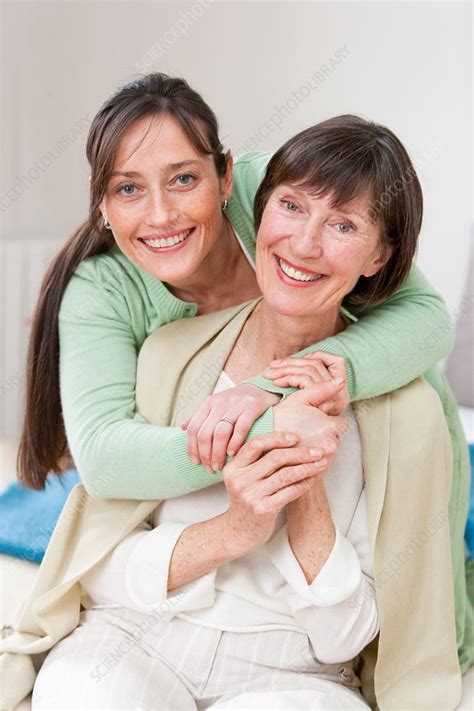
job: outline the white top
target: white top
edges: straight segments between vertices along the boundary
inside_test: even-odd
[[[222,482],[190,494],[163,501],[150,518],[131,533],[81,580],[86,595],[82,605],[86,607],[125,607],[158,614],[163,620],[176,616],[204,626],[240,632],[275,629],[292,629],[308,634],[318,659],[323,663],[341,662],[354,658],[378,633],[378,619],[374,589],[372,559],[369,542],[359,431],[353,411],[351,406],[344,413],[352,425],[340,441],[336,455],[324,479],[326,491],[336,531],[336,539],[331,553],[314,581],[309,585],[289,543],[285,509],[278,514],[274,531],[268,542],[242,557],[223,565],[167,594],[169,565],[174,547],[181,533],[188,525],[212,518],[228,509],[228,501],[225,486]],[[232,386],[234,382],[223,372],[213,392],[218,392]]]

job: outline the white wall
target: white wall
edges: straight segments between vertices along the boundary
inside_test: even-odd
[[[88,122],[104,99],[117,85],[136,76],[142,70],[157,69],[186,77],[203,94],[218,115],[226,145],[235,150],[248,148],[273,149],[300,129],[329,116],[345,112],[358,113],[388,125],[403,139],[418,169],[425,193],[426,209],[418,262],[454,312],[460,301],[466,269],[471,211],[471,7],[469,3],[353,2],[231,2],[200,0],[194,2],[40,1],[5,0],[2,5],[1,89],[4,118],[2,137],[2,175],[0,202],[3,241],[40,240],[62,242],[85,216],[87,209],[88,170],[83,153]],[[339,49],[346,48],[347,57],[334,64]],[[8,322],[1,328],[8,338]],[[306,90],[308,82],[319,85]]]

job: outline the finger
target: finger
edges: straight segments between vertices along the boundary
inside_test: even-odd
[[[222,416],[214,410],[210,414],[201,427],[197,435],[197,440],[199,457],[203,465],[211,469],[211,458],[214,436],[216,432],[218,437],[222,436],[225,437],[225,432],[229,438],[234,425],[226,421],[222,421]]]
[[[269,379],[294,373],[304,373],[310,375],[319,375],[318,380],[329,380],[331,376],[327,367],[318,361],[314,361],[309,364],[307,360],[301,359],[294,359],[294,363],[290,358],[287,363],[267,369],[263,374]]]
[[[181,424],[181,428],[184,430],[186,430],[190,421],[190,419],[187,420],[187,421]]]
[[[326,469],[328,462],[324,457],[319,460],[300,464],[293,466],[288,466],[284,467],[262,481],[260,485],[259,490],[265,495],[269,496],[282,489],[297,482],[307,478],[313,478],[320,475]]]
[[[350,426],[349,422],[345,417],[339,416],[335,416],[331,418],[333,422],[336,426],[338,434],[343,435],[341,434],[345,434],[348,430]]]
[[[308,361],[312,359],[323,360],[317,357],[313,352],[305,356],[291,356],[286,358],[280,359],[276,359],[270,362],[269,366],[273,368],[280,367],[287,367],[295,364],[302,365],[307,365]]]
[[[225,464],[226,456],[230,440],[233,435],[235,426],[226,420],[222,420],[217,423],[212,439],[210,456],[211,468],[215,471],[221,471]],[[230,416],[228,419],[231,420]]]
[[[242,414],[237,420],[230,440],[227,447],[227,455],[233,455],[240,450],[248,436],[252,426],[257,418],[254,412],[250,411]]]
[[[188,446],[188,454],[192,462],[196,464],[200,462],[199,451],[197,436],[200,429],[203,423],[206,419],[210,410],[210,404],[206,401],[200,408],[196,414],[188,421],[187,432],[188,438],[187,442]]]
[[[346,366],[344,356],[335,355],[324,351],[317,351],[308,355],[304,358],[311,360],[315,358],[319,360],[326,365],[330,373],[334,376],[341,375],[346,377]]]
[[[309,477],[288,486],[276,492],[267,498],[269,512],[282,510],[287,504],[301,497],[305,493],[311,489],[317,478],[313,477]]]
[[[274,432],[255,437],[243,445],[234,457],[232,464],[233,466],[244,467],[254,463],[260,459],[265,452],[280,448],[288,448],[294,446],[298,440],[298,434],[287,432]]]
[[[270,477],[280,470],[286,467],[310,463],[322,459],[323,455],[323,448],[319,446],[311,447],[298,447],[290,447],[274,449],[266,453],[257,461],[250,466],[242,469],[239,475],[239,485],[244,489],[250,486],[254,483],[264,480]]]
[[[286,376],[277,378],[273,380],[274,384],[279,387],[285,388],[290,387],[302,389],[311,387],[322,381],[313,379],[313,377],[306,375],[291,374]]]
[[[329,400],[323,403],[322,403],[318,406],[321,411],[328,415],[338,415],[340,412],[340,410],[335,411],[336,407],[336,401],[334,400]]]
[[[295,401],[308,404],[315,406],[318,406],[325,401],[333,399],[344,385],[344,382],[338,382],[335,380],[329,380],[317,384],[293,394],[290,396]]]

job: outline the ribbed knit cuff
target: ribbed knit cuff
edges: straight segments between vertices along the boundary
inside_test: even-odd
[[[184,431],[178,434],[178,436],[175,442],[173,466],[174,470],[179,472],[180,481],[177,483],[175,492],[170,488],[164,491],[165,495],[161,493],[161,498],[172,498],[183,493],[183,487],[187,492],[198,490],[217,483],[222,482],[223,478],[222,472],[216,472],[209,474],[202,464],[195,465],[189,459],[186,446],[187,444],[187,433]],[[257,436],[270,433],[274,431],[273,408],[270,407],[255,421],[251,428],[247,437],[247,441]],[[231,462],[232,457],[226,457],[226,463]],[[176,493],[179,488],[180,493]]]
[[[270,433],[274,431],[274,426],[273,409],[274,408],[270,407],[255,421],[251,428],[247,437],[247,441],[252,438],[256,436]]]
[[[262,375],[258,375],[244,381],[268,392],[282,395],[283,399],[287,397],[299,389],[290,387],[284,388],[276,386],[273,381],[266,378]],[[358,399],[355,395],[355,375],[351,363],[345,358],[346,376],[348,391],[351,402]],[[316,350],[320,350],[337,355],[341,354],[333,349],[329,343],[325,342],[316,349],[312,346],[297,354],[302,357],[308,353],[314,352]]]
[[[283,388],[275,385],[274,382],[268,379],[261,375],[258,375],[244,381],[268,392],[282,395],[284,398],[298,390],[298,388]]]

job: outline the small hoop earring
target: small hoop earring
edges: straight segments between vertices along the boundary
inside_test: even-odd
[[[228,204],[228,200],[226,198],[221,205],[222,212],[225,212],[227,208]]]
[[[109,222],[107,221],[105,217],[103,218],[104,222],[104,226],[107,230],[111,230],[111,226]]]

